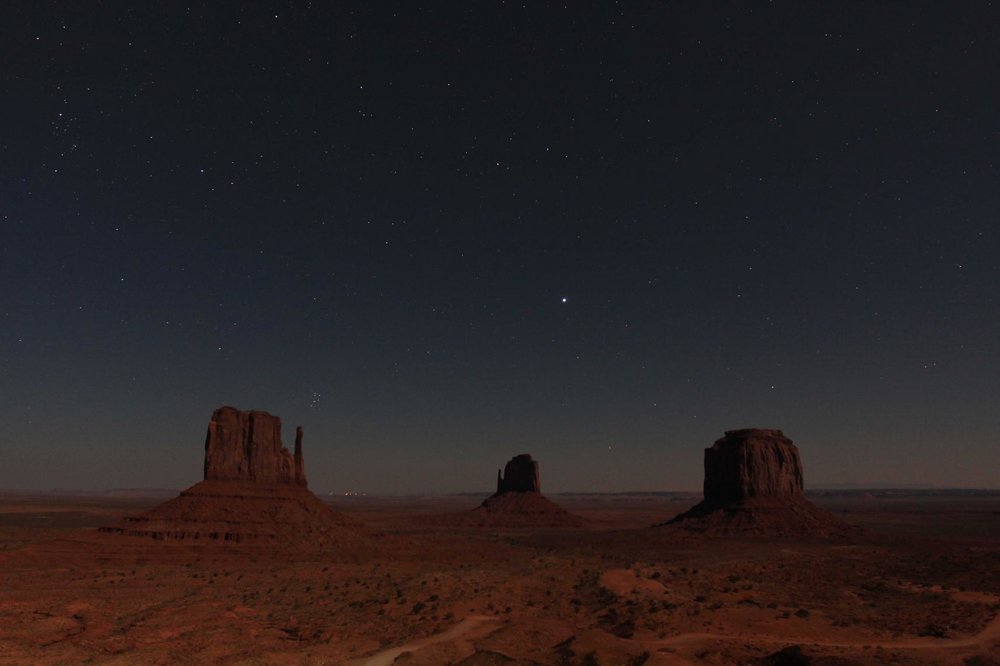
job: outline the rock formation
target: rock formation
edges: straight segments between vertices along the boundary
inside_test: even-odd
[[[303,487],[307,485],[303,468],[302,447],[303,428],[297,427],[294,456],[283,446],[281,438],[281,419],[262,411],[243,411],[227,406],[215,410],[209,423],[205,446],[204,480],[243,481],[271,485],[295,485]]]
[[[511,459],[505,466],[502,476],[498,469],[497,487],[496,494],[499,495],[508,492],[529,492],[540,493],[540,479],[538,462],[532,459],[531,454],[520,454]]]
[[[797,447],[778,429],[743,429],[729,431],[704,452],[704,498],[701,503],[666,523],[688,530],[716,534],[770,534],[843,536],[854,530],[807,500],[804,493],[803,470]]]
[[[566,511],[542,495],[538,463],[528,454],[520,454],[511,459],[497,475],[497,491],[474,510],[465,512],[421,517],[418,521],[435,525],[497,527],[571,527],[583,525],[582,519]]]
[[[729,431],[705,451],[704,499],[708,502],[724,504],[761,496],[784,497],[803,497],[803,473],[797,447],[779,430],[743,429]]]
[[[232,407],[221,407],[212,414],[205,443],[204,480],[182,492],[179,496],[140,515],[127,517],[120,526],[101,528],[101,532],[162,539],[265,543],[270,545],[317,546],[341,546],[347,543],[359,543],[369,539],[359,525],[330,509],[306,487],[302,450],[303,430],[297,427],[293,454],[281,444],[281,419],[262,411],[242,411]]]

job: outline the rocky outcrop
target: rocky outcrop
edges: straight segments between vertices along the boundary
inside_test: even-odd
[[[541,494],[539,463],[528,454],[519,454],[506,463],[502,474],[498,473],[496,493],[487,499],[469,516],[470,524],[497,527],[569,527],[582,525],[582,519],[566,511]]]
[[[691,509],[665,523],[685,530],[713,535],[769,535],[839,537],[850,536],[858,531],[808,501],[804,495],[803,470],[797,447],[778,429],[742,429],[729,431],[705,451],[704,500]]]
[[[530,454],[520,454],[511,459],[505,466],[502,475],[498,469],[497,487],[496,494],[498,495],[509,492],[529,492],[540,493],[540,479],[538,462],[532,459]]]
[[[297,428],[294,455],[281,444],[281,419],[263,411],[243,411],[227,406],[215,410],[209,423],[205,446],[204,479],[215,481],[241,481],[269,485],[292,485],[306,487],[307,483],[303,468],[302,445],[303,432],[301,427]]]
[[[425,524],[456,527],[499,527],[522,528],[545,527],[578,527],[583,525],[583,519],[568,512],[541,494],[539,464],[528,454],[520,454],[508,461],[501,473],[498,469],[496,493],[487,498],[475,510],[456,513],[419,516],[415,520]]]
[[[514,491],[494,495],[488,498],[468,516],[468,524],[490,527],[578,527],[583,525],[583,519],[567,511],[539,493]]]
[[[704,501],[722,504],[740,501],[752,497],[803,497],[803,474],[798,449],[780,430],[754,429],[730,430],[711,447],[705,450],[704,463]]]
[[[125,517],[119,526],[101,528],[102,532],[159,540],[198,543],[215,543],[222,542],[266,545],[270,548],[290,548],[299,549],[356,546],[367,541],[367,535],[358,523],[332,510],[307,489],[293,485],[272,486],[240,481],[202,481],[183,491],[176,497],[142,514]]]
[[[126,517],[119,526],[100,528],[103,533],[153,539],[202,543],[240,543],[265,545],[269,548],[320,549],[334,548],[345,553],[355,553],[371,546],[371,538],[359,524],[332,510],[307,489],[302,456],[303,428],[297,428],[293,454],[283,447],[281,439],[281,419],[262,411],[243,411],[230,407],[221,407],[213,413],[205,443],[204,480],[185,490],[178,496],[142,514]]]

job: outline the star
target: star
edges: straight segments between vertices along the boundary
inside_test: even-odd
[[[566,297],[561,297],[561,303],[566,303],[568,302],[568,298]]]

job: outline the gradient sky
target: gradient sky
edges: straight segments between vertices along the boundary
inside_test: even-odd
[[[0,488],[184,487],[201,479],[204,434],[211,412],[223,403],[281,415],[287,443],[301,424],[311,488],[389,493],[489,490],[498,467],[516,453],[539,458],[545,491],[700,489],[702,450],[729,428],[781,427],[801,448],[807,485],[850,483],[1000,487],[1000,54],[995,33],[1000,11],[989,3],[793,2],[526,3],[82,3],[4,2],[0,21]]]

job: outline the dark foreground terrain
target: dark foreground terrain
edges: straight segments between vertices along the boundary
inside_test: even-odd
[[[521,529],[454,525],[425,517],[472,509],[482,498],[335,498],[334,508],[366,525],[370,537],[341,547],[310,548],[155,540],[97,533],[96,528],[159,503],[164,497],[77,497],[0,495],[0,663],[202,664],[701,664],[1000,664],[1000,493],[839,493],[812,497],[820,506],[863,531],[850,539],[822,540],[694,535],[666,527],[651,528],[695,504],[697,497],[637,495],[551,496],[554,501],[585,520],[580,527]]]

